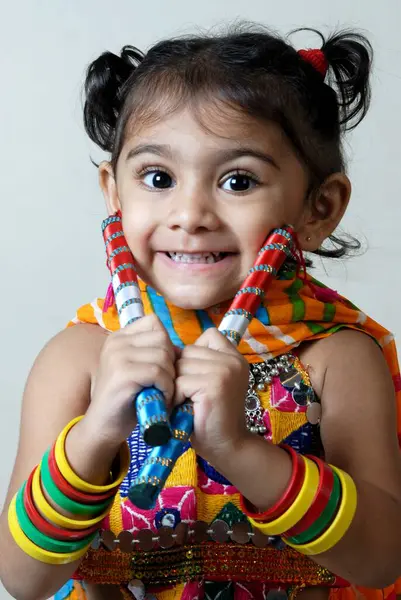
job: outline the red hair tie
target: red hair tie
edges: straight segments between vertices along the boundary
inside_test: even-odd
[[[323,78],[325,77],[329,66],[327,59],[323,51],[319,49],[310,49],[306,50],[299,50],[298,53],[302,59],[311,64],[315,69],[315,70],[321,74]]]

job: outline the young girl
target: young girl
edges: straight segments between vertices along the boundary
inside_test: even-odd
[[[226,35],[172,39],[155,45],[145,56],[128,45],[119,56],[106,52],[90,65],[86,80],[85,127],[91,139],[112,156],[98,168],[109,215],[121,214],[125,237],[135,259],[146,316],[120,330],[115,303],[99,299],[79,309],[73,322],[44,348],[31,371],[25,392],[18,454],[1,523],[1,579],[14,598],[25,600],[56,598],[256,599],[302,595],[306,598],[395,598],[401,589],[395,582],[401,573],[401,462],[397,432],[400,380],[392,336],[348,301],[306,275],[303,252],[341,258],[353,244],[332,235],[345,213],[351,192],[341,147],[342,133],[359,123],[368,109],[371,48],[365,37],[349,32],[332,35],[319,50],[297,51],[282,39],[256,26]],[[132,398],[149,385],[163,391],[169,411],[189,398],[194,404],[194,434],[186,445],[153,509],[140,509],[126,495],[149,451],[138,430]],[[270,231],[292,224],[297,263],[290,257],[275,279],[237,349],[216,329]]]

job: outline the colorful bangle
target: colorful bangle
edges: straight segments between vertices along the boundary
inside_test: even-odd
[[[95,516],[99,514],[104,510],[109,507],[111,503],[110,499],[101,503],[88,505],[74,501],[69,498],[59,490],[51,476],[48,463],[49,455],[49,450],[47,450],[44,455],[41,464],[41,480],[43,489],[53,502],[62,509],[73,514],[84,516]]]
[[[88,494],[75,489],[66,481],[59,471],[55,458],[54,449],[54,445],[50,448],[48,464],[50,473],[52,478],[59,490],[69,498],[77,502],[81,502],[84,504],[96,504],[111,498],[115,496],[115,488],[102,494]]]
[[[43,549],[53,552],[67,553],[74,552],[85,547],[90,544],[95,534],[93,534],[78,541],[72,541],[58,540],[47,536],[36,528],[30,520],[25,510],[23,500],[24,489],[26,485],[25,482],[16,495],[16,510],[18,523],[23,533],[37,546]]]
[[[319,537],[327,528],[334,518],[338,510],[341,497],[341,484],[339,479],[333,470],[334,481],[332,493],[324,510],[318,519],[305,531],[295,536],[288,536],[288,531],[284,537],[284,541],[287,542],[287,535],[288,537],[288,541],[292,544],[300,545],[308,543]]]
[[[301,545],[297,545],[287,544],[293,547],[299,552],[306,555],[313,556],[326,552],[336,545],[344,536],[348,530],[353,520],[357,506],[357,492],[355,484],[350,476],[342,470],[332,466],[333,470],[338,476],[341,482],[342,494],[341,502],[337,513],[334,519],[330,525],[320,537],[309,543]]]
[[[130,459],[129,449],[126,443],[122,444],[120,451],[120,471],[115,481],[110,484],[100,486],[91,484],[80,478],[73,470],[69,464],[65,452],[65,442],[67,435],[74,425],[84,417],[81,416],[74,419],[68,423],[55,442],[55,456],[57,465],[61,473],[68,483],[78,490],[89,493],[103,493],[109,490],[116,489],[124,479],[129,469]]]
[[[32,482],[35,470],[33,470],[26,484],[24,494],[24,506],[29,518],[36,528],[46,535],[54,539],[65,540],[79,540],[96,532],[99,528],[99,524],[96,524],[90,528],[78,530],[71,530],[57,527],[42,517],[36,508],[32,496]]]
[[[106,517],[109,512],[109,508],[102,514],[93,519],[87,520],[78,520],[66,517],[55,510],[47,501],[42,491],[40,481],[40,464],[34,472],[32,483],[32,492],[33,500],[37,508],[47,520],[58,526],[76,530],[80,530],[85,529],[99,523]]]
[[[240,502],[241,510],[249,517],[261,522],[273,521],[287,511],[291,506],[301,490],[305,475],[305,462],[299,454],[291,447],[283,444],[279,446],[290,454],[292,462],[292,475],[287,487],[280,499],[270,508],[266,511],[261,513],[251,511],[248,501],[240,494]]]
[[[249,519],[252,525],[266,535],[272,536],[282,534],[297,524],[302,518],[308,510],[311,505],[319,483],[319,472],[315,463],[304,457],[301,458],[305,461],[305,478],[301,489],[297,497],[290,508],[282,515],[273,521],[266,523],[257,522],[251,518]]]
[[[300,522],[284,534],[289,537],[297,536],[310,528],[322,514],[329,501],[333,489],[334,481],[334,476],[333,471],[330,467],[320,459],[309,455],[306,457],[314,461],[318,466],[320,475],[319,484],[316,494],[311,506]]]
[[[90,543],[82,549],[69,553],[56,553],[45,550],[35,545],[23,532],[18,522],[16,507],[16,499],[15,495],[10,504],[8,512],[8,520],[10,532],[16,543],[23,551],[26,554],[35,559],[48,564],[58,564],[56,565],[72,563],[85,555],[90,545]]]

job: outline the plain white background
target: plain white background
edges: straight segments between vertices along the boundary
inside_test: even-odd
[[[45,342],[65,325],[78,306],[104,293],[107,279],[100,226],[104,213],[103,199],[98,189],[96,171],[88,158],[102,158],[85,137],[81,113],[81,86],[86,65],[105,49],[118,52],[124,44],[132,44],[144,49],[161,38],[230,22],[238,18],[259,21],[284,33],[298,26],[315,26],[327,32],[338,26],[359,27],[368,34],[376,51],[372,108],[366,119],[346,143],[354,192],[343,226],[366,242],[367,253],[346,263],[328,264],[319,273],[331,286],[346,294],[401,338],[401,318],[398,306],[401,290],[399,262],[401,257],[400,207],[401,197],[400,107],[401,87],[401,5],[399,0],[372,2],[365,0],[310,0],[303,2],[292,0],[203,0],[154,0],[150,2],[111,0],[30,0],[11,2],[1,1],[0,69],[1,87],[0,102],[1,142],[0,149],[1,205],[0,386],[0,507],[3,502],[16,450],[21,399],[25,380],[34,358]],[[0,588],[0,600],[10,597]]]

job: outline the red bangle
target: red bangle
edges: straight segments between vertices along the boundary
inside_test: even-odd
[[[333,471],[329,465],[318,458],[310,455],[306,456],[316,463],[319,469],[320,474],[319,485],[313,501],[310,507],[302,519],[293,527],[285,533],[285,537],[292,537],[300,534],[307,530],[319,518],[326,506],[330,498],[333,489],[334,481],[334,476]]]
[[[269,522],[279,517],[290,508],[301,489],[305,475],[305,462],[300,454],[296,453],[294,449],[289,446],[283,444],[279,446],[290,454],[292,461],[292,474],[288,485],[281,498],[270,508],[264,512],[252,512],[252,508],[250,509],[248,502],[241,494],[240,499],[241,510],[248,516],[260,522]]]
[[[89,535],[95,532],[99,529],[99,524],[83,530],[71,530],[59,528],[46,520],[38,511],[34,503],[32,495],[32,481],[36,468],[32,472],[28,479],[25,486],[24,501],[24,506],[28,516],[34,526],[42,533],[54,539],[61,540],[80,540]]]
[[[74,501],[85,504],[96,504],[108,499],[115,495],[115,489],[99,494],[89,494],[76,489],[67,482],[61,473],[59,469],[55,458],[54,445],[50,448],[48,463],[51,476],[58,489],[69,498]]]

